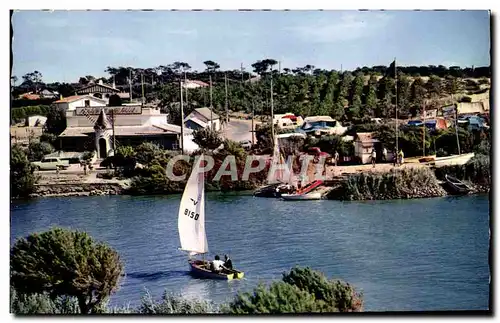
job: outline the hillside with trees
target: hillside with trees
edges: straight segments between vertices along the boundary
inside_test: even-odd
[[[278,71],[278,62],[273,59],[263,59],[251,65],[252,70],[221,70],[219,64],[210,60],[204,62],[206,67],[204,71],[193,71],[188,63],[180,62],[149,68],[115,67],[108,66],[104,71],[109,74],[109,78],[99,78],[89,75],[80,77],[78,84],[56,83],[45,84],[41,72],[36,71],[21,77],[24,81],[16,86],[17,77],[12,77],[12,89],[13,97],[25,92],[43,89],[56,90],[63,96],[73,95],[76,89],[89,83],[101,80],[108,84],[114,84],[123,91],[129,92],[131,79],[133,96],[138,99],[142,94],[141,79],[143,75],[146,101],[159,103],[164,111],[170,113],[173,121],[179,124],[179,79],[198,80],[208,83],[212,80],[212,100],[215,111],[224,114],[226,103],[226,86],[225,77],[227,77],[227,103],[230,110],[250,112],[254,110],[256,114],[269,114],[271,79],[273,83],[275,113],[291,112],[301,116],[320,115],[329,115],[340,120],[352,119],[367,116],[387,118],[394,117],[397,97],[398,115],[403,118],[412,115],[417,115],[423,107],[430,109],[453,102],[450,97],[454,94],[454,100],[471,100],[470,96],[490,92],[491,67],[463,68],[456,66],[448,68],[444,66],[397,66],[397,96],[395,75],[388,66],[361,67],[351,71],[324,70],[311,65],[291,69],[286,67]],[[189,90],[184,98],[186,115],[194,108],[210,105],[210,92],[208,86]]]

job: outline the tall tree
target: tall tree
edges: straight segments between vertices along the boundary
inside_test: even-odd
[[[20,197],[27,197],[33,192],[36,181],[36,178],[34,174],[34,168],[29,161],[27,156],[23,149],[17,145],[13,145],[11,149],[10,172],[10,179],[11,197],[15,198]]]
[[[425,83],[421,77],[417,77],[412,84],[410,92],[411,110],[412,115],[416,115],[420,113],[423,107],[425,102],[426,92]]]
[[[350,111],[352,116],[356,118],[359,118],[361,112],[362,106],[362,97],[364,86],[364,78],[362,74],[361,73],[357,73],[352,84],[351,91],[351,104]]]
[[[118,288],[118,284],[124,272],[123,265],[117,252],[103,243],[97,243],[88,235],[84,232],[63,230],[65,229],[56,228],[49,231],[19,239],[11,249],[10,263],[11,275],[11,283],[17,292],[25,294],[41,294],[46,293],[53,297],[62,296],[73,297],[77,298],[81,314],[98,313],[114,291]]]
[[[217,63],[213,61],[209,60],[205,61],[202,63],[205,64],[206,68],[206,71],[209,73],[215,73],[220,67],[221,66]]]

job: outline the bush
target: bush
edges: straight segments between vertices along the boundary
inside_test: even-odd
[[[56,228],[40,234],[36,233],[24,238],[17,240],[10,252],[11,285],[21,294],[41,294],[48,293],[52,298],[61,297],[76,297],[80,311],[83,314],[99,312],[111,294],[117,289],[119,281],[123,273],[123,267],[118,253],[108,246],[102,243],[96,243],[87,233]]]
[[[54,147],[49,143],[47,142],[31,142],[28,147],[28,159],[31,161],[39,161],[46,155],[51,153],[55,151]]]
[[[322,308],[321,308],[323,312],[333,312],[338,311],[342,312],[361,311],[363,304],[362,299],[362,295],[356,292],[354,288],[347,283],[337,280],[328,280],[322,273],[313,270],[308,267],[305,268],[295,267],[289,273],[283,274],[283,281],[288,284],[297,286],[301,290],[303,290],[315,296],[316,301],[323,301]]]
[[[197,144],[200,148],[204,149],[213,150],[219,147],[223,144],[223,140],[220,135],[220,133],[211,129],[207,127],[197,130],[193,132],[193,142]]]
[[[55,299],[51,299],[49,295],[45,294],[23,294],[17,293],[11,286],[10,303],[10,313],[25,315],[40,314],[80,314],[78,304],[76,299],[71,297],[56,297]]]
[[[247,292],[238,294],[234,300],[223,308],[223,312],[234,314],[279,314],[286,313],[339,312],[361,311],[363,306],[362,295],[357,293],[353,287],[343,282],[336,280],[328,280],[322,273],[306,268],[295,267],[288,273],[284,273],[281,282],[273,282],[268,289],[262,283],[251,293]]]
[[[10,179],[11,197],[15,198],[22,197],[26,197],[34,191],[34,187],[36,183],[37,179],[34,174],[34,168],[29,161],[24,151],[18,145],[14,145],[11,150],[10,171]]]
[[[301,290],[296,286],[288,284],[284,282],[275,282],[268,288],[260,284],[252,293],[241,293],[237,295],[235,300],[226,307],[223,307],[223,312],[230,314],[273,314],[296,313],[307,313],[320,312],[320,309],[313,295],[309,294],[307,291]]]
[[[140,145],[134,148],[136,161],[142,164],[147,165],[145,164],[150,164],[157,155],[161,153],[162,150],[161,150],[159,146],[153,143],[147,142],[145,142]]]
[[[337,189],[330,192],[329,199],[350,200],[374,200],[397,199],[444,196],[445,192],[440,186],[434,173],[428,167],[408,168],[394,169],[389,172],[383,173],[362,173],[349,176],[348,180],[342,183]]]
[[[51,133],[45,132],[40,136],[40,142],[46,142],[52,145],[54,145],[57,139],[57,136]]]
[[[148,293],[142,299],[141,305],[137,308],[136,313],[149,315],[156,314],[203,314],[218,313],[218,308],[212,303],[203,300],[195,299],[188,299],[165,292],[164,293],[160,301],[154,301],[148,291]]]

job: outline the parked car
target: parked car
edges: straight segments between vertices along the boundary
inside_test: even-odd
[[[67,160],[61,160],[60,158],[56,157],[43,157],[41,161],[37,162],[32,162],[32,165],[36,167],[34,168],[37,170],[48,170],[67,169],[69,166],[69,161]]]
[[[252,144],[250,140],[244,140],[239,142],[242,147],[247,150],[248,150],[252,148]]]

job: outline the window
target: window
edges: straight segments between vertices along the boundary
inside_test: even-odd
[[[172,149],[175,150],[179,149],[179,144],[177,142],[173,142],[175,143],[172,143]]]
[[[90,107],[90,100],[86,100],[84,101],[85,107]]]

